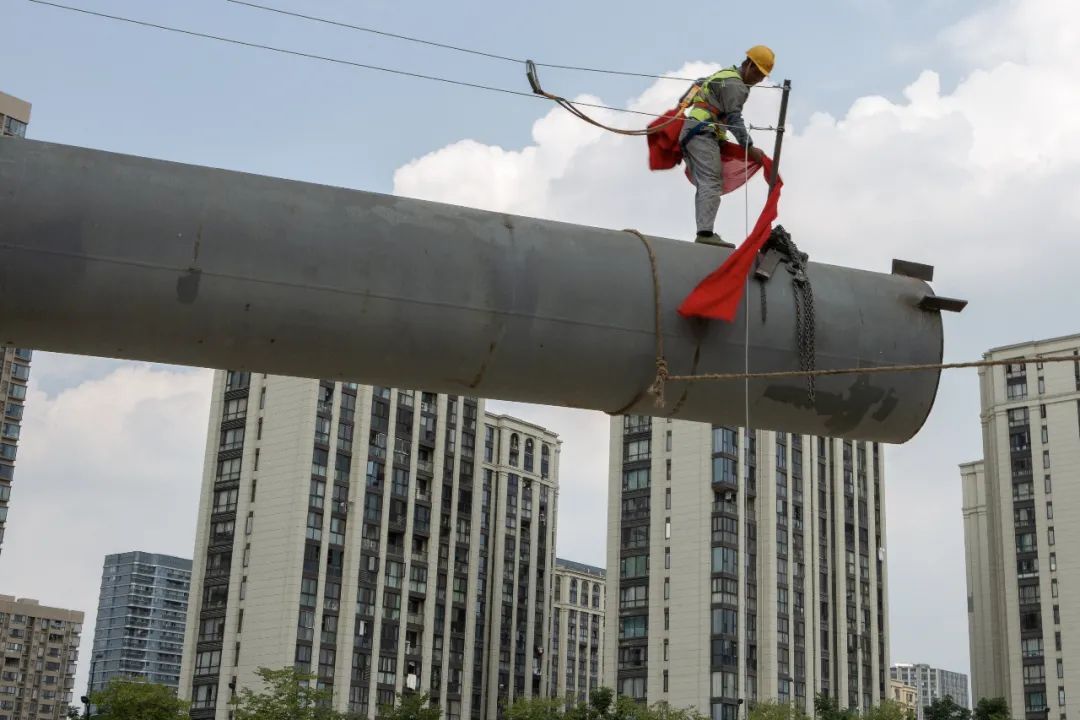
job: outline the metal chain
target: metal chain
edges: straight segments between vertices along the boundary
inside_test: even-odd
[[[796,317],[796,336],[799,354],[800,371],[814,371],[816,364],[816,352],[815,341],[816,335],[815,312],[812,285],[806,271],[807,256],[799,250],[796,244],[782,226],[777,226],[773,231],[770,240],[776,249],[786,256],[788,269],[793,276],[793,293]],[[816,400],[816,375],[807,375],[808,395],[811,402]]]

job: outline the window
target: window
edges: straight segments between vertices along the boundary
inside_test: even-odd
[[[620,560],[620,577],[624,579],[639,577],[645,577],[648,573],[648,558],[645,554],[623,558]],[[576,602],[576,589],[572,580],[570,602]]]
[[[642,677],[621,678],[619,685],[619,694],[636,700],[645,699],[645,694],[646,678]]]
[[[729,457],[713,457],[712,480],[713,483],[725,484],[735,486],[738,481],[736,460]]]
[[[620,588],[620,609],[626,609],[648,606],[648,589],[647,585],[639,585]]]
[[[1051,594],[1053,598],[1057,598],[1059,595],[1059,588],[1057,579],[1051,579]]]
[[[624,470],[623,475],[623,491],[630,491],[648,489],[650,486],[650,468],[638,468],[640,469]]]
[[[712,578],[711,585],[712,583],[711,601],[714,603],[720,603],[734,605],[738,605],[738,581],[730,578]]]
[[[309,540],[320,541],[322,536],[322,513],[313,511],[308,513],[306,536]]]
[[[1023,657],[1039,657],[1043,656],[1043,638],[1029,638],[1027,639],[1022,639],[1021,644]]]
[[[1053,504],[1050,500],[1046,504],[1046,515],[1047,519],[1053,519]]]
[[[241,458],[231,458],[233,459],[222,460],[218,462],[216,481],[220,482],[230,482],[239,480],[241,471]]]
[[[218,673],[220,669],[221,651],[218,650],[198,652],[196,656],[195,671],[195,675],[205,675]]]
[[[203,609],[216,609],[225,607],[228,595],[228,585],[216,585],[214,586],[208,586],[204,587],[203,604]]]
[[[247,398],[243,397],[226,401],[223,412],[223,421],[233,420],[242,418],[246,416],[247,406]]]
[[[648,547],[649,541],[649,528],[646,524],[645,525],[622,527],[622,542],[621,547],[624,549],[638,549]]]
[[[642,638],[647,635],[648,619],[645,615],[620,617],[619,622],[619,635],[620,639],[625,639]]]
[[[1049,555],[1049,569],[1052,571],[1056,571],[1057,569],[1056,553],[1051,552]]]
[[[1053,546],[1055,545],[1055,532],[1053,527],[1048,527],[1048,545]]]
[[[624,448],[624,462],[630,462],[648,460],[651,456],[650,439],[635,440],[627,441]]]
[[[737,551],[731,548],[723,547],[712,547],[712,572],[716,573],[737,574],[738,568]]]
[[[712,517],[712,542],[717,543],[721,542],[731,545],[738,545],[738,524],[735,518],[719,516]]]
[[[638,645],[636,646],[619,648],[619,669],[632,669],[644,667],[647,660],[647,646]]]
[[[714,608],[712,611],[711,628],[714,635],[737,635],[738,626],[737,619],[737,613],[734,609],[720,608]]]
[[[210,618],[202,620],[200,624],[199,641],[218,641],[223,639],[225,624],[224,618]]]
[[[202,709],[213,708],[216,703],[217,688],[217,684],[193,685],[192,706],[193,709]]]
[[[380,656],[378,662],[377,682],[383,684],[394,685],[396,681],[396,661],[395,657]]]

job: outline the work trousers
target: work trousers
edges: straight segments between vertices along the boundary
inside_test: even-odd
[[[719,141],[714,131],[710,128],[696,133],[687,142],[686,138],[700,123],[689,118],[684,125],[680,137],[691,182],[696,186],[695,203],[695,218],[698,232],[713,232],[723,190],[723,179]]]

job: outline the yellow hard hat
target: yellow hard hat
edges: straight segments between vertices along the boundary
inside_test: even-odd
[[[762,45],[757,45],[750,48],[746,53],[747,57],[757,66],[760,71],[766,75],[770,74],[774,66],[775,58],[775,54],[769,47]]]

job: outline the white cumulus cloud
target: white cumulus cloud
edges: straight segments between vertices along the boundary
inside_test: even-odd
[[[820,112],[786,134],[782,170],[786,182],[779,219],[812,259],[887,272],[894,256],[936,265],[938,293],[968,298],[972,304],[960,317],[946,317],[947,358],[974,357],[991,346],[1077,332],[1075,290],[1071,270],[1080,259],[1076,225],[1080,218],[1080,138],[1075,131],[1080,95],[1075,79],[1080,72],[1080,4],[1032,0],[1003,0],[942,33],[939,49],[964,59],[968,71],[955,88],[945,88],[931,67],[897,90],[897,101],[878,94],[854,99],[842,118]],[[531,145],[509,150],[466,139],[408,163],[394,174],[396,194],[612,228],[634,227],[653,234],[689,238],[692,234],[692,189],[680,170],[649,174],[644,140],[602,133],[554,107],[533,126]],[[964,669],[967,663],[967,632],[958,464],[982,455],[975,373],[944,376],[936,409],[924,431],[912,443],[888,450],[888,511],[894,660],[911,659]],[[588,461],[564,453],[559,551],[568,557],[601,562],[605,528],[594,522],[606,484],[607,422],[553,413],[549,425],[562,433],[566,446],[585,445]],[[659,80],[626,107],[657,113],[675,104],[683,86]],[[741,192],[725,197],[717,229],[731,240],[743,237],[747,214]],[[779,97],[775,90],[754,89],[745,115],[757,126],[774,124]],[[642,117],[596,111],[602,121],[627,127],[645,124]],[[690,62],[672,75],[698,77],[718,64]],[[759,180],[748,194],[751,223],[765,195]],[[798,92],[813,96],[813,78],[797,79]],[[755,130],[755,143],[771,149],[772,134]]]

